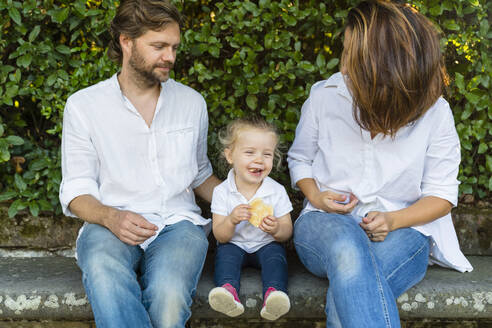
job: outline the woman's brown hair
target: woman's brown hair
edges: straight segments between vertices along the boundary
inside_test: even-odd
[[[369,131],[374,135],[381,133],[393,137],[400,128],[419,119],[437,100],[442,93],[443,88],[447,83],[447,76],[441,52],[438,33],[432,22],[409,6],[380,0],[381,1],[364,1],[350,11],[348,15],[341,65],[343,73],[348,77],[347,84],[353,98],[353,116],[361,128]]]
[[[108,50],[108,57],[121,64],[122,59],[122,51],[119,39],[121,34],[128,36],[131,39],[135,39],[143,35],[149,30],[158,31],[163,29],[168,24],[172,22],[178,23],[179,26],[182,27],[182,19],[180,14],[176,7],[167,0],[122,0],[118,8],[110,27],[111,39]]]

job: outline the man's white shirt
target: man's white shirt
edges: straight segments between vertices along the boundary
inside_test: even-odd
[[[309,96],[302,108],[301,118],[296,131],[296,137],[288,153],[288,161],[293,187],[299,180],[313,177],[321,191],[328,190],[353,193],[360,201],[351,214],[358,220],[370,211],[392,211],[406,208],[421,198],[427,196],[434,196],[447,200],[456,207],[459,182],[457,178],[460,155],[460,143],[454,124],[452,113],[447,102],[442,97],[417,121],[399,130],[394,139],[378,135],[372,140],[369,132],[360,128],[354,119],[352,111],[352,98],[342,75],[338,73],[331,76],[328,80],[319,82],[313,85]],[[462,271],[471,271],[472,267],[460,250],[450,213],[428,224],[412,227],[425,235],[432,237],[431,252],[431,263],[436,263]],[[319,210],[307,201],[303,212]]]
[[[274,212],[273,216],[278,218],[284,216],[292,211],[292,206],[288,196],[284,187],[269,177],[265,178],[255,194],[249,201],[237,190],[235,179],[234,171],[231,169],[226,180],[219,185],[214,189],[211,207],[211,212],[223,216],[227,216],[232,212],[234,208],[241,204],[246,204],[257,198],[261,198],[264,203],[273,206]],[[254,253],[262,247],[274,241],[274,238],[260,229],[252,225],[247,221],[243,221],[236,225],[234,234],[230,242],[236,245],[249,253]]]
[[[102,204],[122,210],[132,211],[142,215],[161,229],[166,225],[184,220],[188,220],[198,225],[206,225],[211,221],[202,217],[200,208],[196,205],[193,190],[204,182],[212,173],[212,168],[207,156],[207,142],[208,120],[206,104],[202,96],[191,88],[170,79],[161,84],[161,90],[152,122],[150,127],[122,92],[115,73],[111,78],[77,92],[68,98],[64,113],[62,140],[62,180],[60,188],[60,199],[64,215],[75,216],[68,208],[69,203],[77,196],[88,194],[99,200]],[[142,247],[148,246],[149,240]]]

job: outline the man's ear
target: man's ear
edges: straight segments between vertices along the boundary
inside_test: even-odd
[[[232,164],[232,152],[230,148],[225,148],[224,151],[224,155],[227,161],[231,166]]]
[[[120,45],[123,53],[129,54],[131,53],[131,49],[133,45],[133,40],[127,36],[123,34],[120,34],[119,39]]]

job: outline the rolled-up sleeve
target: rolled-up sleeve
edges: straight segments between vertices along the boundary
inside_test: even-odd
[[[461,156],[459,138],[455,128],[453,116],[448,104],[445,102],[445,114],[440,123],[439,127],[435,130],[436,132],[431,138],[430,143],[427,149],[424,165],[423,179],[421,184],[422,196],[435,196],[447,200],[455,206],[457,205],[458,191],[459,182],[457,178]]]
[[[194,189],[202,184],[207,178],[211,176],[213,172],[212,167],[207,155],[207,146],[208,124],[208,119],[207,108],[205,100],[202,97],[201,111],[198,141],[197,148],[197,155],[198,171],[197,175],[191,184],[191,188]]]
[[[69,204],[75,197],[86,194],[91,195],[97,199],[100,200],[98,181],[99,164],[96,151],[91,140],[89,125],[77,111],[77,108],[71,103],[69,98],[65,107],[63,122],[61,154],[62,156],[62,181],[60,186],[59,197],[64,215],[76,217],[69,209]]]
[[[313,178],[312,163],[318,151],[318,125],[314,116],[315,115],[312,103],[311,95],[303,105],[301,111],[301,117],[296,129],[295,138],[293,143],[288,152],[287,160],[291,178],[292,187],[297,189],[296,183],[300,180],[306,178]]]

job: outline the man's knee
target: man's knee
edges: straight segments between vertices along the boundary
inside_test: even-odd
[[[87,279],[97,281],[110,281],[109,285],[112,285],[111,281],[119,281],[126,278],[131,279],[135,279],[135,270],[141,251],[137,246],[131,246],[124,243],[114,236],[110,231],[103,227],[95,224],[84,226],[83,231],[77,242],[77,263],[87,278]]]
[[[191,292],[188,288],[186,283],[179,277],[162,277],[161,279],[151,282],[147,288],[143,292],[143,304],[148,309],[152,322],[159,327],[178,327],[189,318],[191,311],[190,309],[192,301]]]

